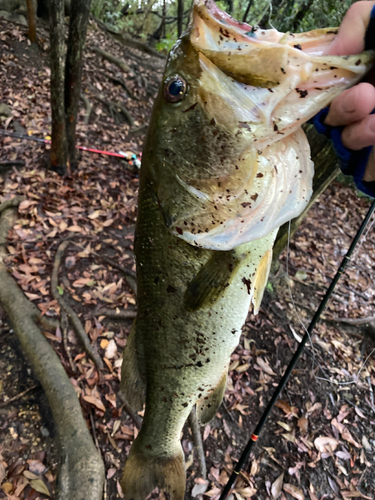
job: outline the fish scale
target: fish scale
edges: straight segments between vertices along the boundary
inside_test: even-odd
[[[169,55],[161,87],[155,103],[142,158],[135,242],[138,289],[138,312],[125,347],[120,386],[134,411],[145,409],[143,424],[126,461],[121,483],[126,500],[144,500],[156,486],[165,490],[171,500],[183,500],[185,493],[185,468],[180,439],[183,426],[194,405],[202,425],[214,417],[223,397],[231,354],[238,344],[242,328],[250,307],[258,313],[272,258],[272,247],[280,224],[301,213],[311,196],[313,170],[308,142],[300,126],[343,90],[357,82],[369,67],[373,59],[372,53],[346,57],[323,56],[322,51],[334,38],[335,32],[331,29],[295,35],[266,30],[256,34],[246,23],[239,23],[218,9],[212,1],[196,0],[190,25]]]

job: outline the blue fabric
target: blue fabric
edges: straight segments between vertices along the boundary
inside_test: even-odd
[[[333,127],[323,124],[330,108],[326,107],[319,112],[312,120],[318,133],[324,134],[327,138],[331,139],[340,163],[341,170],[346,175],[352,175],[357,188],[369,196],[375,198],[375,181],[369,182],[364,181],[363,178],[369,157],[372,150],[372,146],[364,148],[358,151],[354,151],[347,148],[343,145],[341,138],[341,134],[344,127]],[[365,36],[365,50],[375,49],[375,5],[371,12],[370,21]],[[375,115],[375,110],[371,113]]]

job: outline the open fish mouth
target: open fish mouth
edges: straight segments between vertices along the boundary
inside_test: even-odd
[[[177,235],[193,245],[214,250],[229,250],[239,245],[265,236],[285,222],[299,215],[307,205],[312,193],[313,165],[310,158],[310,147],[301,126],[342,91],[359,81],[369,68],[373,60],[373,53],[369,52],[354,56],[323,56],[324,52],[337,34],[337,29],[322,29],[300,34],[281,33],[274,29],[268,30],[253,29],[245,23],[238,22],[222,11],[210,0],[197,0],[194,5],[189,34],[191,44],[198,53],[201,72],[196,99],[206,115],[208,123],[231,138],[221,157],[212,155],[211,167],[202,174],[196,175],[184,169],[175,176],[189,201],[173,207],[170,227]]]

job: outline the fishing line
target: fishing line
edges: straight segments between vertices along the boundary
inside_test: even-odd
[[[52,141],[47,139],[43,139],[35,136],[31,136],[10,132],[0,129],[0,135],[17,138],[23,140],[27,140],[40,143],[47,144],[51,144]],[[88,148],[84,146],[80,146],[76,145],[76,149],[83,151],[109,156],[119,157],[128,161],[127,155],[123,152],[120,151],[119,153],[96,149],[92,148]],[[134,161],[136,166],[139,167],[140,163],[135,154],[130,159]]]
[[[312,319],[307,331],[292,358],[271,399],[268,404],[247,444],[230,477],[220,496],[219,500],[225,500],[239,474],[246,463],[252,449],[257,440],[268,417],[271,412],[274,405],[283,389],[288,381],[291,374],[303,351],[308,340],[329,300],[340,277],[348,263],[360,238],[365,230],[375,209],[375,199],[369,210],[340,265],[326,293]]]

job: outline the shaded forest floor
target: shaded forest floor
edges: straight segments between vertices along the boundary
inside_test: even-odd
[[[62,240],[71,239],[59,273],[59,291],[79,315],[86,331],[106,365],[100,374],[83,351],[72,330],[44,332],[58,354],[76,390],[90,431],[102,454],[106,469],[106,499],[123,498],[119,483],[120,471],[138,430],[117,397],[122,353],[132,321],[108,319],[108,311],[136,310],[136,302],[131,281],[114,263],[134,272],[133,237],[137,206],[138,168],[122,159],[85,153],[81,155],[79,170],[65,180],[47,169],[49,146],[0,136],[0,203],[19,194],[24,198],[17,223],[9,234],[7,267],[20,286],[46,317],[59,319],[60,307],[51,295],[50,282],[56,251]],[[312,340],[267,425],[248,466],[240,477],[232,500],[277,498],[320,499],[375,498],[375,407],[374,403],[375,369],[374,339],[363,337],[363,327],[325,320],[319,323]],[[198,463],[194,453],[190,428],[185,428],[183,442],[188,468],[187,498],[218,498],[219,493],[297,345],[297,338],[303,334],[301,323],[307,326],[369,205],[369,199],[358,197],[350,187],[334,183],[314,206],[281,259],[282,266],[269,285],[259,316],[249,315],[240,344],[233,355],[224,403],[213,421],[202,430],[208,470],[208,482],[200,478]],[[81,102],[78,145],[140,155],[155,92],[162,73],[163,62],[123,46],[90,23],[83,79],[83,94],[93,106],[88,124],[83,123],[88,107]],[[54,496],[57,462],[53,442],[54,426],[42,390],[30,371],[4,314],[0,312],[0,498],[36,500]],[[0,127],[44,138],[50,134],[48,35],[40,29],[41,49],[28,46],[24,28],[0,21],[0,104],[7,104],[12,114],[0,116]],[[358,318],[374,316],[375,238],[373,227],[359,248],[328,307],[326,318]],[[95,44],[121,58],[131,67],[126,75],[91,50]],[[132,127],[118,104],[125,106],[134,121]],[[152,498],[164,498],[155,492]]]

